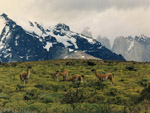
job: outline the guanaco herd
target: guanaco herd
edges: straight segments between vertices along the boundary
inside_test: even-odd
[[[59,77],[62,76],[63,77],[63,81],[72,81],[73,83],[77,82],[82,83],[83,81],[84,75],[74,75],[70,78],[67,79],[68,75],[68,71],[64,70],[63,72],[57,71],[54,73],[52,77],[53,77],[55,81],[59,80]],[[109,79],[112,84],[113,84],[113,80],[114,76],[112,73],[100,74],[99,75],[96,71],[96,69],[92,69],[91,72],[94,72],[95,76],[101,81],[104,81]],[[24,72],[20,74],[20,77],[21,83],[27,84],[28,82],[28,80],[30,76],[30,69],[33,67],[29,66],[27,68],[27,72]]]

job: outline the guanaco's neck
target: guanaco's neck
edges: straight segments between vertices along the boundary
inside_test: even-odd
[[[96,77],[98,77],[98,75],[96,71],[96,69],[94,72]]]
[[[30,69],[28,67],[27,72],[27,78],[29,78],[30,74]]]

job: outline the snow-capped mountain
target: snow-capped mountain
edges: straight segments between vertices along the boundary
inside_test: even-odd
[[[96,39],[100,42],[101,42],[102,45],[111,50],[110,40],[106,37],[102,37],[101,35],[98,35]]]
[[[112,52],[103,46],[102,46],[100,42],[96,41],[97,40],[82,35],[78,33],[76,33],[70,30],[70,27],[64,24],[57,24],[56,26],[52,27],[45,28],[45,27],[37,22],[33,22],[29,21],[26,23],[22,24],[18,24],[14,21],[9,18],[6,14],[2,14],[0,17],[0,57],[1,61],[5,62],[24,61],[35,61],[41,60],[56,59],[65,54],[66,55],[72,53],[76,51],[81,51],[92,56],[103,59],[116,60],[124,60],[124,58],[120,55],[118,55]]]
[[[112,48],[112,51],[118,54],[122,54],[126,60],[131,61],[147,62],[150,62],[150,37],[147,37],[143,35],[139,36],[135,36],[135,37],[128,36],[130,37],[119,37],[115,39],[114,44]]]

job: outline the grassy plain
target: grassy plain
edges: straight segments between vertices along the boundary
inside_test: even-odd
[[[0,66],[0,111],[3,113],[150,113],[150,63],[126,62],[113,61],[91,60],[52,60],[48,61],[29,62],[7,63],[2,63]],[[58,70],[62,72],[63,68],[69,72],[68,78],[71,78],[72,75],[78,74],[82,74],[85,76],[83,84],[76,83],[74,84],[69,81],[62,81],[62,77],[59,78],[59,81],[54,81],[52,75]],[[98,73],[114,73],[114,84],[112,85],[109,80],[101,82],[97,79],[93,72],[90,71],[96,68]],[[20,73],[26,71],[27,66],[32,65],[31,73],[28,84],[21,84],[19,76]]]

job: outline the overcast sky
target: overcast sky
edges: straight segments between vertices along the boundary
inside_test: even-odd
[[[150,36],[150,0],[0,0],[0,13],[4,13],[8,14],[8,16],[16,20],[23,20],[21,21],[27,20],[36,21],[43,24],[44,25],[54,25],[61,22],[66,24],[70,26],[72,31],[81,32],[84,27],[90,27],[91,30],[94,37],[96,38],[99,34],[103,36],[107,36],[108,38],[112,40],[116,37],[121,36],[135,35],[139,35],[143,34],[147,36]]]

